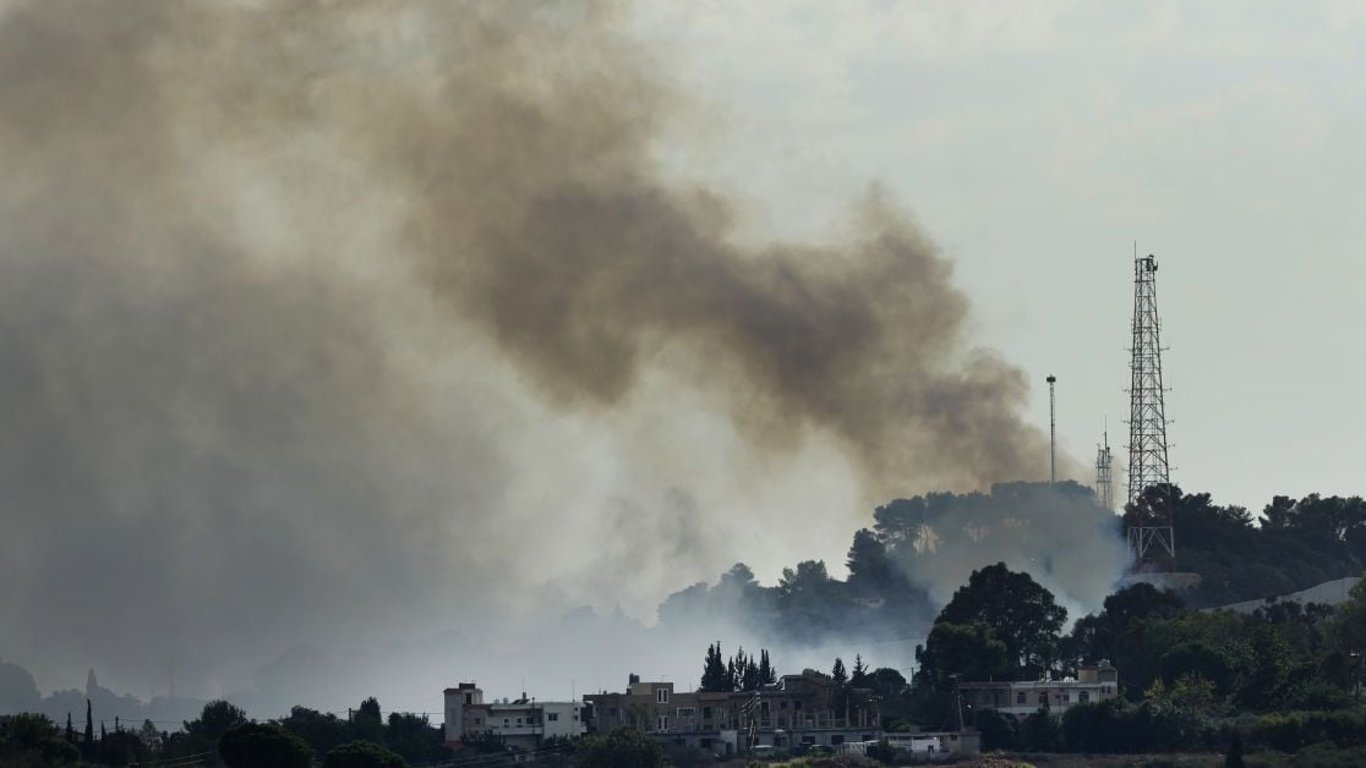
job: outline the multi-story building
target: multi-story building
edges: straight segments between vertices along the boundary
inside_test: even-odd
[[[678,692],[672,682],[644,682],[632,674],[626,692],[584,696],[591,709],[589,731],[602,732],[624,727],[638,728],[662,740],[698,747],[722,756],[758,745],[787,749],[800,744],[838,746],[846,742],[875,740],[881,735],[880,716],[874,703],[856,694],[841,698],[833,681],[822,674],[784,675],[777,684],[746,692]]]
[[[533,751],[548,739],[557,737],[573,738],[586,733],[586,723],[583,714],[584,705],[579,702],[549,702],[530,699],[524,693],[520,699],[485,702],[482,690],[473,683],[460,683],[457,687],[445,689],[445,739],[447,744],[454,747],[464,738],[488,735],[501,738],[506,745],[516,750]]]
[[[964,706],[977,710],[991,710],[1015,716],[1026,716],[1041,709],[1058,714],[1077,704],[1104,701],[1118,696],[1118,670],[1107,662],[1103,661],[1097,665],[1079,667],[1077,677],[1058,680],[965,682],[959,684],[960,701]]]

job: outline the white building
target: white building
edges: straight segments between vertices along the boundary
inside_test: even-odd
[[[1059,715],[1076,704],[1095,703],[1114,698],[1118,695],[1118,671],[1104,660],[1099,665],[1078,667],[1078,677],[1055,680],[978,682],[963,682],[958,687],[962,704],[976,710],[991,710],[1018,717],[1028,716],[1042,709]]]
[[[445,740],[448,746],[456,747],[464,736],[490,735],[501,738],[512,749],[531,751],[539,748],[548,739],[557,737],[572,738],[583,735],[587,730],[583,717],[583,704],[579,702],[548,702],[529,699],[524,695],[518,700],[485,702],[483,692],[473,683],[460,683],[457,687],[445,689]]]

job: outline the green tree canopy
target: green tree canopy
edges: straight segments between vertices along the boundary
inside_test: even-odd
[[[204,706],[198,719],[184,723],[184,730],[191,735],[205,738],[215,742],[230,730],[248,722],[245,711],[225,700],[214,700]]]
[[[1006,646],[1011,663],[1034,674],[1048,666],[1056,653],[1057,636],[1066,620],[1067,611],[1055,603],[1053,595],[1027,574],[1010,571],[1003,562],[972,572],[968,583],[957,590],[949,603],[941,612],[936,622],[966,626],[983,623]]]
[[[322,713],[299,705],[292,708],[289,716],[279,721],[280,725],[301,738],[320,756],[335,747],[352,739],[350,724],[332,713]]]
[[[620,729],[610,733],[587,736],[577,741],[574,760],[576,765],[582,768],[662,768],[665,764],[664,751],[658,742],[636,729]],[[334,768],[325,764],[324,768]]]
[[[309,768],[313,759],[313,751],[305,741],[281,726],[270,724],[247,723],[230,729],[218,741],[218,750],[227,768]]]
[[[406,768],[406,762],[398,755],[373,742],[365,741],[354,741],[339,746],[328,752],[322,761],[322,768]]]
[[[1169,590],[1160,590],[1148,583],[1137,583],[1122,589],[1106,598],[1102,612],[1078,620],[1067,642],[1068,650],[1066,654],[1070,660],[1083,663],[1094,663],[1104,659],[1114,660],[1114,641],[1137,622],[1152,618],[1174,618],[1184,613],[1184,605],[1179,596]]]

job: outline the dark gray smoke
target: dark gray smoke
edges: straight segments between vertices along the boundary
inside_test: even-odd
[[[0,653],[31,666],[48,687],[73,686],[95,665],[125,689],[157,688],[177,668],[183,692],[235,685],[283,648],[302,643],[363,646],[410,634],[577,602],[650,606],[668,591],[751,556],[735,532],[822,547],[827,531],[841,543],[868,502],[926,488],[980,488],[995,480],[1042,477],[1047,454],[1042,436],[1019,417],[1027,386],[1019,370],[966,345],[967,300],[951,284],[951,267],[912,223],[876,191],[856,207],[857,232],[838,246],[777,245],[756,251],[734,245],[727,201],[711,191],[673,186],[656,168],[653,142],[676,101],[649,57],[621,32],[622,10],[593,3],[93,3],[47,0],[7,5],[0,13],[0,574]]]

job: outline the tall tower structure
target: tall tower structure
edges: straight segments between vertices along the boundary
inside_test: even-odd
[[[1134,258],[1134,301],[1132,327],[1128,487],[1127,502],[1131,504],[1152,487],[1170,488],[1170,473],[1164,400],[1164,386],[1161,359],[1160,325],[1156,295],[1157,259],[1152,255]],[[1175,559],[1175,548],[1171,504],[1151,509],[1127,529],[1129,545],[1138,560]]]
[[[1112,454],[1108,441],[1108,428],[1103,436],[1103,444],[1097,446],[1097,455],[1095,467],[1096,474],[1094,486],[1098,502],[1104,509],[1113,512],[1114,508],[1114,502],[1112,476]]]

